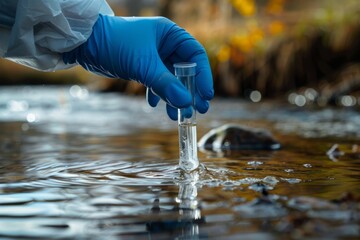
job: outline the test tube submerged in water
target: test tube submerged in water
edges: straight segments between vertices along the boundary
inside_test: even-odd
[[[196,122],[195,97],[195,91],[196,87],[195,83],[196,67],[196,63],[178,63],[174,65],[175,71],[175,75],[183,84],[187,88],[190,93],[192,97],[192,105],[190,108],[180,109],[178,111],[178,116],[179,142],[180,152],[179,167],[187,172],[192,171],[198,167],[199,163],[197,155],[197,145]]]

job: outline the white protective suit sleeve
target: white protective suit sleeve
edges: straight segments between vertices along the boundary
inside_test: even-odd
[[[62,53],[72,50],[86,41],[91,34],[92,28],[100,13],[104,15],[115,15],[105,0],[0,0],[0,56],[15,62],[38,70],[47,71],[53,71],[72,67],[74,65],[64,65],[62,58]]]

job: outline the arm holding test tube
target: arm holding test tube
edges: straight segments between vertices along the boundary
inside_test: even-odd
[[[105,1],[48,1],[44,0],[34,1],[17,0],[9,1],[0,0],[0,5],[3,10],[0,13],[0,33],[6,41],[2,45],[0,51],[2,57],[39,70],[50,71],[68,68],[79,64],[87,70],[107,77],[138,81],[147,87],[147,98],[150,105],[155,107],[161,98],[167,103],[167,113],[171,119],[176,120],[178,115],[177,108],[187,108],[191,106],[192,99],[190,94],[174,75],[173,64],[180,62],[193,62],[197,64],[195,79],[197,86],[195,90],[195,107],[198,112],[205,113],[209,107],[208,101],[212,99],[214,94],[211,71],[205,49],[191,35],[171,21],[163,17],[143,18],[132,17],[128,18],[113,16]],[[85,11],[82,7],[90,8]],[[29,35],[33,37],[24,38]]]

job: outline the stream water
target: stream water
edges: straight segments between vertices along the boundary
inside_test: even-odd
[[[360,237],[360,154],[357,148],[360,143],[360,114],[354,108],[340,108],[335,109],[310,107],[300,108],[277,102],[250,103],[238,100],[213,100],[209,114],[198,116],[198,137],[202,136],[211,129],[226,123],[235,123],[269,130],[282,145],[282,149],[278,151],[243,151],[211,154],[199,153],[201,168],[185,177],[177,167],[179,156],[177,123],[167,119],[164,104],[155,109],[150,108],[144,99],[116,94],[93,93],[80,86],[65,87],[0,87],[0,238],[71,239],[267,239],[291,238],[298,239],[305,237],[331,239]],[[329,155],[327,151],[337,143],[339,151]]]

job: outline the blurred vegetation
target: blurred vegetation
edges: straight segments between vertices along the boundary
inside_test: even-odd
[[[295,90],[300,94],[310,88],[314,90],[322,103],[336,102],[339,97],[351,95],[358,97],[360,88],[360,46],[357,41],[360,37],[360,7],[357,0],[313,0],[204,0],[200,1],[182,0],[140,0],[136,1],[126,0],[114,0],[109,1],[117,15],[126,16],[138,15],[145,16],[161,15],[170,18],[193,34],[207,49],[213,71],[216,94],[222,96],[248,97],[255,91],[262,97],[274,97],[281,96]],[[79,83],[89,84],[93,89],[123,91],[134,94],[142,94],[145,88],[134,82],[103,79],[78,68],[54,73],[40,73],[9,62],[5,60],[0,60],[1,84],[23,84],[38,83],[42,84]]]

